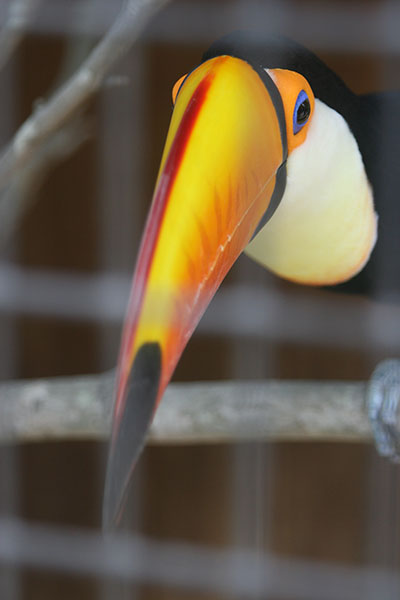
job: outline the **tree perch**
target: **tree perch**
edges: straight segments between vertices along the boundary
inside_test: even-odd
[[[364,408],[367,384],[358,382],[254,381],[228,381],[230,382],[176,383],[169,386],[157,414],[149,436],[149,442],[166,444],[193,443],[210,443],[264,440],[327,440],[367,441],[371,439],[369,423]],[[0,442],[27,442],[49,440],[84,439],[108,439],[111,419],[113,372],[99,375],[25,381],[8,382],[0,384]]]
[[[21,126],[10,143],[4,150],[0,158],[0,190],[4,189],[11,181],[17,172],[24,167],[40,146],[59,128],[65,124],[67,120],[75,116],[85,103],[100,87],[111,66],[128,51],[153,13],[164,5],[169,0],[126,0],[117,17],[110,29],[71,78],[55,92],[49,100],[42,103]]]

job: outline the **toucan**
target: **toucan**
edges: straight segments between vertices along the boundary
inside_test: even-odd
[[[312,52],[287,38],[240,31],[226,35],[211,45],[196,68],[179,79],[173,89],[173,111],[153,197],[140,248],[121,342],[103,510],[104,526],[116,525],[121,517],[134,465],[144,444],[146,433],[180,356],[213,295],[242,251],[277,275],[290,281],[313,286],[336,286],[340,289],[392,299],[400,294],[400,212],[398,155],[400,128],[400,93],[356,95]]]

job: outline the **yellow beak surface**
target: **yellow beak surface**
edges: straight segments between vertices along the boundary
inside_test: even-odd
[[[227,272],[251,238],[268,207],[274,191],[277,171],[285,160],[281,134],[281,127],[273,101],[260,77],[252,67],[242,60],[221,55],[202,64],[186,78],[177,97],[162,159],[151,208],[144,234],[134,278],[122,343],[119,365],[111,450],[105,502],[105,521],[110,522],[119,512],[130,475],[155,409],[188,340],[207,306]]]

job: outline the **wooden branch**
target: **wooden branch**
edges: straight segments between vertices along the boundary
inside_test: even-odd
[[[25,166],[18,171],[2,194],[0,200],[0,249],[12,237],[27,210],[34,202],[37,190],[41,185],[50,170],[59,162],[64,160],[73,153],[93,135],[90,119],[79,112],[74,118],[68,119],[66,123],[47,136],[27,162]],[[75,73],[88,55],[93,45],[93,41],[90,36],[86,35],[76,39],[68,37],[62,63],[49,95],[53,94]],[[28,18],[27,9],[33,10],[32,6],[40,0],[14,0],[10,7],[10,15],[4,27],[4,38],[9,28],[7,24],[11,21],[12,5],[17,4],[26,6],[25,11],[15,8],[13,12],[19,15],[19,31]],[[86,5],[79,15],[80,25],[90,30],[90,20],[94,18],[100,0],[96,1]],[[0,31],[0,54],[2,35]],[[42,101],[36,100],[36,107]]]
[[[371,439],[370,429],[364,406],[367,385],[359,382],[253,381],[232,381],[208,383],[176,383],[169,386],[157,414],[148,441],[156,443],[205,443],[236,442],[242,440],[332,440],[365,441]],[[20,442],[69,439],[107,439],[110,430],[113,381],[113,372],[98,375],[42,380],[8,382],[0,385],[0,442]]]
[[[0,198],[0,248],[4,245],[14,234],[23,216],[31,204],[35,193],[40,186],[50,170],[57,164],[72,154],[91,137],[92,133],[91,121],[79,114],[75,119],[69,121],[49,136],[33,155],[24,168],[20,169],[18,176],[14,177],[11,183],[3,192]]]
[[[42,103],[22,125],[0,157],[0,191],[9,185],[14,175],[25,166],[37,150],[55,130],[64,125],[66,121],[76,115],[83,105],[99,88],[112,65],[128,51],[149,19],[155,11],[164,5],[169,0],[126,0],[116,20],[108,32],[91,53],[76,73],[63,85],[56,91],[48,101]]]

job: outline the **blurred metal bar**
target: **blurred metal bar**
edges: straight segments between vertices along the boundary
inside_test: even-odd
[[[366,511],[364,541],[364,555],[369,564],[379,564],[386,568],[399,568],[400,546],[400,478],[399,465],[380,456],[372,448],[368,462],[368,467],[366,483]],[[381,596],[379,588],[371,586],[364,600],[375,600]]]
[[[27,33],[45,35],[93,35],[98,36],[102,35],[116,17],[124,1],[125,0],[109,0],[102,9],[93,11],[93,18],[89,23],[85,18],[87,11],[87,7],[91,0],[76,0],[72,3],[71,0],[40,0],[40,6],[34,19],[29,20],[29,27],[26,29]],[[0,2],[0,24],[5,22],[8,14],[7,7],[7,3]]]
[[[36,569],[56,570],[78,575],[83,574],[107,576],[144,584],[180,589],[254,599],[265,597],[290,600],[356,600],[367,597],[367,592],[372,586],[379,591],[379,597],[390,599],[400,597],[400,576],[395,570],[383,569],[371,565],[365,566],[337,564],[278,557],[244,550],[216,549],[170,541],[160,542],[137,536],[102,536],[94,531],[56,528],[14,520],[0,519],[0,563],[24,566]]]
[[[0,69],[2,69],[7,63],[29,27],[29,22],[38,6],[39,0],[12,0],[8,5],[8,13],[5,18],[0,19]]]
[[[119,61],[114,74],[121,84],[106,85],[112,82],[113,72],[101,88],[98,98],[99,126],[96,163],[98,188],[96,208],[97,235],[98,239],[97,249],[99,270],[107,277],[109,273],[132,270],[143,217],[141,213],[142,207],[139,201],[143,197],[144,167],[147,154],[144,148],[146,137],[143,115],[146,104],[146,84],[148,72],[142,40],[135,44],[135,50]],[[118,354],[121,332],[115,320],[98,319],[96,331],[97,342],[97,368],[103,371],[114,365]],[[142,471],[138,469],[135,476],[135,489],[130,498],[129,523],[138,530],[143,519],[143,507],[144,501]],[[123,599],[128,597],[121,589],[122,584],[105,576],[98,581],[98,600]],[[130,283],[129,278],[125,281],[121,278],[121,300],[117,322],[121,320]],[[99,454],[98,465],[99,488],[102,489],[107,448],[105,446]],[[102,10],[108,9],[109,0],[102,0]],[[130,593],[129,600],[134,600],[138,597]]]
[[[146,38],[150,41],[158,41],[178,43],[207,43],[215,37],[238,28],[261,29],[267,33],[278,31],[294,37],[302,42],[312,42],[314,49],[341,52],[353,51],[361,53],[387,52],[393,54],[400,54],[400,38],[398,34],[398,24],[400,20],[400,4],[394,1],[372,2],[301,3],[285,0],[278,2],[274,0],[238,0],[230,2],[219,2],[204,0],[189,3],[184,0],[176,0],[153,21],[146,31]],[[30,25],[31,32],[36,34],[53,35],[85,34],[102,35],[114,18],[122,4],[121,0],[110,2],[98,13],[90,24],[91,31],[82,30],[86,25],[78,17],[84,9],[85,0],[76,1],[72,3],[68,0],[45,0],[37,17]],[[5,11],[0,6],[0,22],[5,19]]]
[[[322,290],[308,290],[292,286],[287,291],[260,285],[241,284],[221,287],[198,327],[199,334],[233,336],[248,336],[252,339],[290,341],[313,344],[318,344],[322,347],[363,348],[368,347],[383,350],[387,353],[397,354],[400,350],[399,324],[400,318],[400,305],[368,300],[355,296],[347,296]],[[121,324],[125,313],[131,282],[130,276],[111,274],[89,274],[21,268],[5,263],[0,263],[0,312],[96,322]],[[251,310],[243,309],[251,306]]]
[[[0,139],[2,143],[11,137],[18,120],[18,107],[20,100],[20,91],[18,77],[18,66],[13,52],[23,34],[22,30],[12,33],[8,28],[19,24],[13,18],[18,21],[18,15],[14,11],[23,8],[23,4],[11,2],[6,7],[6,3],[2,2],[3,7],[7,12],[7,22],[2,24],[3,30],[1,34],[0,50],[4,55],[0,56],[1,84],[0,105]],[[2,513],[11,516],[17,515],[20,510],[21,500],[20,478],[21,473],[19,448],[13,445],[1,448],[0,467],[0,505]],[[17,315],[2,315],[0,317],[0,379],[17,377],[18,368],[19,334]],[[22,596],[22,580],[21,571],[18,566],[9,566],[0,570],[0,599],[19,600]],[[2,248],[2,258],[12,262],[18,253],[18,240],[15,239]],[[36,0],[25,4],[27,12],[20,15],[19,26],[26,24],[36,3]]]
[[[15,314],[23,314],[56,317],[81,320],[102,320],[121,321],[124,313],[130,286],[130,278],[119,275],[101,275],[76,272],[72,273],[39,269],[28,269],[10,264],[0,263],[0,310]]]
[[[146,136],[144,131],[143,108],[146,103],[146,80],[145,57],[142,44],[137,43],[134,54],[119,61],[118,74],[124,80],[141,83],[135,86],[127,85],[112,87],[104,86],[99,97],[99,106],[101,111],[97,163],[98,196],[96,219],[98,223],[98,249],[99,265],[105,277],[118,270],[133,271],[133,264],[140,238],[143,217],[141,204],[138,200],[143,197],[144,167],[147,154],[144,148]],[[104,370],[112,366],[118,353],[121,332],[119,327],[115,327],[115,322],[106,318],[98,320],[97,334],[99,338],[98,350],[99,360],[99,369]],[[117,321],[121,320],[124,313],[130,281],[120,278],[120,287],[116,287],[121,293]]]
[[[285,381],[229,381],[209,383],[176,383],[169,386],[151,429],[149,441],[156,443],[210,443],[264,440],[305,440],[366,441],[371,439],[370,429],[364,406],[366,387],[364,383]],[[110,427],[113,380],[113,372],[102,375],[41,380],[7,382],[0,385],[0,442],[21,442],[57,439],[98,438],[103,439],[108,437]]]

